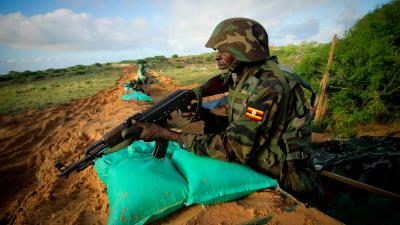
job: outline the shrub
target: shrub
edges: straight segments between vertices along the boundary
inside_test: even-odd
[[[136,59],[136,64],[145,64],[148,62],[146,60],[142,59],[138,59],[137,61]]]
[[[400,1],[394,1],[369,13],[357,22],[351,29],[346,32],[344,37],[337,41],[334,62],[331,70],[328,91],[329,100],[328,109],[330,113],[328,117],[329,122],[328,126],[337,132],[349,137],[355,134],[355,125],[374,121],[387,121],[397,116],[395,109],[399,108],[400,87],[400,22]],[[329,44],[318,44],[305,49],[303,60],[294,68],[297,73],[311,82],[314,89],[318,88],[327,60],[329,52]],[[324,124],[314,124],[315,129],[323,129]],[[293,51],[293,46],[288,46],[285,50]]]

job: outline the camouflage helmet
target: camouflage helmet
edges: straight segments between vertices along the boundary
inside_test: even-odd
[[[269,57],[268,36],[266,31],[261,24],[253,20],[245,18],[230,18],[221,22],[217,25],[205,46],[209,48],[213,48],[230,53],[237,61],[246,62],[255,62],[264,60]]]

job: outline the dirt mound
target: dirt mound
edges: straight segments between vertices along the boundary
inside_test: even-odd
[[[134,101],[123,101],[119,98],[123,93],[122,83],[128,82],[132,77],[137,69],[126,65],[123,70],[124,75],[119,81],[118,86],[100,92],[95,96],[40,111],[31,111],[23,114],[0,116],[0,213],[0,224],[106,224],[108,215],[108,202],[105,186],[101,183],[93,169],[89,168],[79,173],[73,173],[66,179],[57,177],[58,172],[53,165],[54,161],[59,160],[69,163],[76,160],[82,156],[84,149],[101,137],[104,133],[117,125],[129,116],[150,106],[150,103]],[[208,206],[194,206],[183,209],[156,223],[159,224],[235,224],[261,216],[272,215],[272,224],[338,224],[336,221],[313,209],[309,209],[300,204],[293,212],[285,211],[288,203],[279,193],[271,191],[255,193],[244,199],[238,201]],[[149,90],[152,97],[156,101],[177,88],[172,80],[159,76],[160,84],[152,85]]]

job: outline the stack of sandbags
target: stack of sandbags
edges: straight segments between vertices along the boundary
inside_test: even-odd
[[[164,217],[182,207],[194,204],[210,204],[232,200],[242,197],[260,189],[276,186],[277,182],[272,178],[256,172],[248,167],[196,155],[181,148],[177,143],[169,142],[167,157],[161,159],[153,157],[151,153],[154,147],[154,142],[137,141],[128,147],[106,156],[96,161],[95,166],[100,178],[107,186],[110,209],[108,224],[145,224]]]

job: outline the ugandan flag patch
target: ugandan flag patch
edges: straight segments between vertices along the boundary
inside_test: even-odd
[[[245,116],[249,118],[257,121],[261,121],[263,119],[264,113],[263,111],[250,107],[249,106],[246,110]]]

